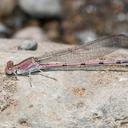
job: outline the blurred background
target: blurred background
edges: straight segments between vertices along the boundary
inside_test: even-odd
[[[120,34],[122,33],[128,35],[128,0],[0,0],[0,38],[12,38],[29,39],[33,39],[39,41],[49,40],[60,43],[73,44],[80,44],[97,39],[97,38],[105,35]]]

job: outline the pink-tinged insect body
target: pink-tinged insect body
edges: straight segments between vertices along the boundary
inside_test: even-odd
[[[40,71],[40,69],[43,67],[39,64],[38,63],[37,61],[36,63],[37,59],[38,58],[31,57],[29,58],[28,58],[24,60],[19,63],[14,65],[13,61],[8,61],[6,66],[5,71],[6,75],[25,75],[29,74],[33,72]]]

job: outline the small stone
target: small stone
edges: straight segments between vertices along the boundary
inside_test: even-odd
[[[10,28],[9,30],[4,24],[0,23],[0,37],[9,37],[11,34]]]
[[[19,45],[18,48],[20,50],[36,50],[38,45],[36,41],[32,40],[26,40],[22,42],[23,43]]]
[[[20,28],[24,28],[23,27],[26,22],[27,20],[28,22],[28,18],[27,14],[25,14],[19,7],[18,9],[16,8],[13,13],[14,14],[11,14],[7,17],[6,18],[4,21],[4,22],[9,28],[13,28],[13,32],[15,30],[19,30]]]
[[[42,28],[41,30],[38,26],[30,26],[25,28],[24,28],[15,33],[13,37],[19,39],[30,39],[38,41],[42,41],[46,40],[46,37],[43,31],[42,32]]]
[[[118,21],[122,22],[126,20],[127,16],[123,13],[119,13],[117,16],[117,21]]]
[[[19,5],[23,10],[31,15],[33,15],[37,17],[47,16],[60,15],[61,9],[61,7],[60,0],[39,0],[37,3],[37,0],[19,0]]]
[[[95,5],[91,4],[93,5],[88,5],[86,8],[86,12],[89,13],[97,12],[96,11],[97,9]]]
[[[88,30],[86,31],[80,32],[76,34],[79,39],[80,37],[80,40],[84,43],[85,42],[89,42],[97,39],[95,38],[97,37],[95,32],[91,31],[92,30]]]
[[[73,32],[68,32],[64,33],[62,38],[65,43],[70,44],[79,44],[80,41]]]
[[[59,32],[60,28],[58,27],[60,27],[58,22],[56,21],[52,21],[47,23],[46,24],[44,27],[44,28],[46,31],[47,37],[52,40],[54,41],[58,41],[60,38],[60,33]]]

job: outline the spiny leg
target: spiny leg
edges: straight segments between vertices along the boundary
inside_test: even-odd
[[[31,72],[29,72],[28,76],[29,84],[30,82],[30,87],[32,87],[32,83],[31,80],[32,82],[31,76]]]
[[[14,72],[13,72],[15,76],[16,80],[18,80],[18,75]]]

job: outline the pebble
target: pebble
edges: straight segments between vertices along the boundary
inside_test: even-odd
[[[13,35],[14,38],[23,39],[30,39],[38,41],[42,41],[46,40],[46,36],[42,30],[42,29],[37,26],[31,26],[24,28],[20,30]]]
[[[53,41],[58,41],[59,40],[61,35],[60,34],[59,29],[60,31],[60,26],[58,22],[56,21],[52,21],[47,23],[46,23],[44,27],[44,28],[46,32],[46,34],[49,39]]]
[[[73,32],[65,32],[62,37],[62,39],[65,43],[70,44],[79,44],[80,42],[79,38],[77,38]]]
[[[38,45],[36,41],[32,40],[26,40],[22,42],[18,47],[19,50],[36,50]]]
[[[61,3],[60,5],[61,0],[38,0],[38,3],[37,0],[18,0],[19,2],[19,6],[27,13],[33,16],[33,15],[37,17],[48,16],[55,16],[53,15],[57,16],[60,15],[61,11]]]
[[[12,13],[16,5],[16,0],[0,0],[0,17],[5,16],[6,16]]]
[[[127,16],[123,13],[119,13],[117,16],[117,21],[122,22],[126,20]]]
[[[97,36],[95,32],[91,30],[85,30],[87,31],[80,32],[76,34],[79,39],[80,37],[80,40],[84,43],[85,42],[89,42],[95,40],[96,40]]]
[[[9,28],[13,28],[14,32],[15,30],[19,30],[20,28],[24,28],[23,27],[28,20],[28,18],[27,14],[26,14],[19,8],[14,9],[17,10],[12,13],[14,14],[12,14],[7,17],[6,18],[4,21],[4,22]]]
[[[4,37],[2,38],[9,37],[11,34],[11,30],[8,28],[2,23],[0,23],[0,37]]]
[[[62,39],[65,43],[70,44],[79,44],[80,41],[79,38],[76,37],[74,29],[75,29],[73,23],[72,22],[68,20],[64,20],[61,25]]]

